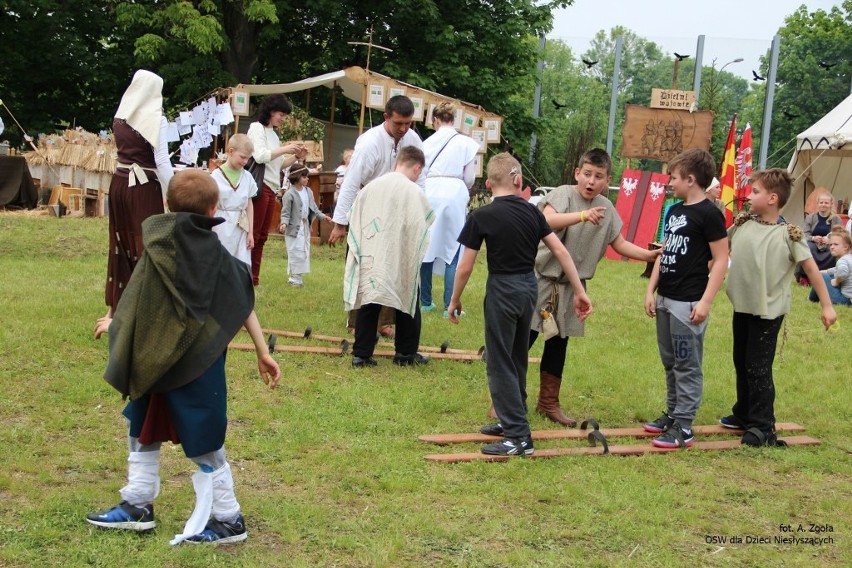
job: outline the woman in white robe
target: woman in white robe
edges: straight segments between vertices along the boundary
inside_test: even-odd
[[[441,261],[444,265],[444,317],[448,316],[446,309],[450,302],[460,248],[457,238],[465,222],[470,189],[475,179],[474,159],[479,149],[479,144],[471,138],[456,131],[453,125],[456,106],[451,103],[441,103],[433,110],[433,123],[437,131],[423,142],[423,146],[428,172],[425,182],[427,198],[435,214],[435,220],[430,229],[430,243],[421,268],[421,311],[431,311],[436,308],[432,296],[432,278],[435,261]]]

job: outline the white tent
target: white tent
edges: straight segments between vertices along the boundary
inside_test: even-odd
[[[834,195],[835,199],[843,199],[847,207],[852,199],[852,94],[809,128],[797,136],[797,145],[788,168],[795,181],[791,196],[782,213],[787,220],[796,224],[802,224],[804,220],[804,207],[808,196],[818,187],[825,187]]]

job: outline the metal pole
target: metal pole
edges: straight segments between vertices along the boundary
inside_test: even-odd
[[[534,96],[533,107],[533,120],[539,119],[540,113],[541,85],[543,76],[544,58],[544,54],[546,39],[542,34],[539,39],[539,47],[540,55],[537,67],[537,78]],[[531,137],[528,165],[531,167],[534,163],[535,149],[537,141],[537,133],[535,125]]]
[[[606,149],[608,154],[612,155],[617,102],[619,82],[619,77],[621,61],[621,56],[623,44],[623,36],[616,37],[615,52],[615,57],[611,90],[611,99]]]
[[[695,103],[698,103],[701,85],[702,76],[703,58],[705,35],[699,35],[697,40],[696,55],[694,71],[694,77],[693,90],[695,94]]]
[[[772,113],[774,100],[775,84],[780,47],[780,35],[776,34],[772,39],[771,55],[769,71],[766,81],[766,95],[765,100],[763,122],[761,130],[761,139],[758,169],[762,170],[766,168],[766,164],[768,151],[771,126]]]

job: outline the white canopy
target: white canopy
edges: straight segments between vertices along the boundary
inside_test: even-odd
[[[798,135],[796,149],[791,159],[788,170],[795,180],[791,196],[782,213],[788,221],[798,224],[803,223],[805,202],[809,194],[819,187],[826,187],[836,199],[843,199],[848,205],[852,197],[852,94],[831,111],[805,131]]]

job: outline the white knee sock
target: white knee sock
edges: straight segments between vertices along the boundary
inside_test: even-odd
[[[128,483],[120,491],[122,499],[134,506],[143,506],[152,503],[159,493],[160,484],[159,475],[159,451],[150,451],[148,452],[130,452],[128,459]]]
[[[205,528],[210,516],[213,498],[212,483],[213,474],[201,469],[192,476],[196,497],[196,505],[190,517],[186,523],[182,534],[175,535],[175,538],[170,541],[170,545],[176,545],[189,538],[202,532]]]
[[[213,483],[212,494],[213,492],[212,514],[215,519],[220,521],[227,522],[233,521],[240,514],[240,506],[236,499],[234,491],[234,484],[229,463],[224,463],[226,464],[212,473]]]

